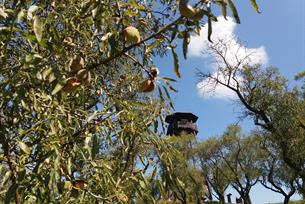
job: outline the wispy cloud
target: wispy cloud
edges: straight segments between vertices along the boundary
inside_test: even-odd
[[[217,85],[214,84],[216,83],[210,83],[209,78],[198,83],[197,86],[198,91],[199,95],[206,99],[218,99],[225,100],[234,99],[237,97],[235,93],[230,89],[224,86],[219,84]],[[216,72],[214,72],[211,77],[218,78],[218,80],[224,82],[228,80],[222,75]],[[237,86],[236,85],[232,79],[230,85],[233,87]],[[239,77],[235,77],[239,80],[241,80],[241,78]]]
[[[230,43],[227,47],[226,58],[228,62],[233,65],[237,63],[237,61],[245,58],[249,56],[243,63],[254,64],[267,64],[268,60],[268,56],[264,46],[261,46],[257,48],[251,48],[247,47],[239,42],[234,32],[237,25],[232,18],[228,17],[226,21],[221,15],[218,19],[218,22],[213,23],[213,31],[212,38],[213,42],[217,42],[220,40]],[[205,25],[201,30],[200,36],[192,36],[189,46],[189,50],[188,57],[195,57],[206,58],[210,58],[214,61],[217,61],[217,56],[208,54],[208,50],[211,43],[207,39],[207,25]],[[207,80],[205,80],[197,84],[199,94],[205,98],[229,99],[235,97],[234,93],[230,90],[220,85],[213,87],[210,86]],[[224,76],[219,76],[219,73],[216,73],[217,68],[221,64],[215,64],[211,63],[209,66],[214,70],[214,76],[218,74],[218,78],[225,80]],[[212,94],[210,91],[208,91],[212,89],[215,91]]]

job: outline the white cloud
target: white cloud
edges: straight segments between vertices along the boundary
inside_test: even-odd
[[[220,40],[230,43],[227,47],[226,58],[229,64],[233,65],[237,63],[237,61],[246,58],[242,63],[255,64],[267,64],[268,60],[268,56],[264,46],[261,46],[257,48],[249,48],[239,42],[234,32],[237,25],[231,17],[227,17],[228,20],[225,20],[222,16],[218,17],[218,22],[213,22],[213,27],[212,40],[215,44]],[[211,44],[207,39],[207,24],[201,29],[200,36],[191,36],[189,47],[189,57],[198,57],[205,58],[212,57],[213,61],[217,61],[217,56],[208,54],[208,49]],[[235,94],[232,91],[225,87],[220,85],[216,86],[212,85],[206,80],[205,80],[197,84],[199,94],[205,98],[228,99],[234,98]],[[216,73],[217,68],[223,64],[209,64],[214,71],[213,76],[218,75],[218,79],[223,79],[225,78],[218,73]],[[220,48],[224,48],[224,44],[219,44]],[[210,92],[214,89],[213,93]]]
[[[218,22],[213,22],[212,28],[213,26],[212,41],[218,41],[216,40],[222,39],[226,40],[229,39],[233,39],[235,38],[234,31],[237,25],[233,20],[233,19],[229,17],[228,18],[227,22],[223,17],[218,17]],[[208,28],[207,24],[205,24],[202,28],[200,32],[200,36],[192,36],[191,39],[189,46],[189,56],[199,57],[203,57],[202,52],[205,51],[210,43],[207,38]]]
[[[198,82],[197,87],[198,91],[200,96],[202,96],[207,99],[212,99],[210,98],[216,99],[220,99],[225,100],[234,99],[236,96],[234,92],[232,90],[220,85],[216,86],[215,89],[211,90],[211,85],[207,86],[207,82],[205,81],[203,81],[199,83]]]
[[[237,97],[236,96],[235,92],[228,88],[220,84],[219,84],[215,86],[215,80],[209,79],[207,79],[202,81],[197,84],[197,87],[199,94],[205,98],[209,99],[209,98],[226,100],[230,99],[234,99]],[[226,82],[228,81],[227,78],[225,78],[223,74],[215,72],[212,75],[212,77],[217,79],[222,82]],[[231,80],[230,82],[230,86],[232,87],[236,87],[236,84],[234,80]],[[241,77],[236,76],[237,80],[240,81],[242,80]]]

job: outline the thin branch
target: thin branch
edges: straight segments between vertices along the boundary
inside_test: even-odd
[[[86,68],[89,70],[93,69],[101,65],[107,64],[114,59],[115,59],[123,55],[128,51],[136,47],[153,38],[154,38],[159,35],[163,32],[170,28],[170,27],[174,25],[178,22],[184,17],[181,16],[172,22],[166,25],[158,31],[146,38],[137,43],[131,45],[122,49],[122,50],[115,54],[99,62],[91,64],[91,65]]]

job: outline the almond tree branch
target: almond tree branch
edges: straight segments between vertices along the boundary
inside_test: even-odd
[[[166,25],[158,31],[146,38],[142,40],[138,43],[136,43],[122,49],[122,50],[115,54],[99,62],[91,64],[91,65],[86,68],[89,70],[93,69],[101,65],[107,64],[108,63],[114,59],[115,59],[123,55],[128,51],[136,47],[153,38],[159,35],[163,32],[170,28],[172,26],[179,22],[183,17],[181,16],[172,22]]]

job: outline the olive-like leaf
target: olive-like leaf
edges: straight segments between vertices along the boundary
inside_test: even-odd
[[[174,82],[177,82],[177,80],[167,77],[162,77],[162,79]]]
[[[151,178],[149,179],[153,180],[155,178],[157,171],[157,167],[156,164],[153,168],[151,175]]]
[[[24,153],[29,154],[31,153],[31,149],[24,143],[20,141],[17,142],[19,148],[24,152]]]
[[[232,0],[228,0],[228,3],[231,11],[235,19],[236,23],[240,24],[241,23],[240,20],[237,10]]]
[[[162,102],[164,101],[163,93],[162,92],[160,86],[158,86],[158,90],[159,96]]]
[[[172,102],[172,100],[168,91],[164,85],[163,87],[164,91],[168,99],[169,104],[172,109],[175,110],[174,106]],[[167,82],[166,81],[167,86],[172,90],[173,90],[173,87]],[[174,91],[176,92],[175,88]]]
[[[96,159],[95,158],[99,151],[99,138],[95,135],[94,134],[92,141],[92,147],[91,151],[92,159]]]
[[[208,17],[208,40],[211,42],[213,42],[211,38],[212,34],[212,22],[210,17]]]
[[[179,63],[178,56],[173,47],[171,47],[171,51],[173,56],[174,62],[174,71],[176,75],[176,76],[180,78],[181,76],[179,70]]]
[[[8,15],[4,10],[5,9],[0,8],[0,16],[3,16],[1,17],[5,19],[9,16]]]
[[[33,15],[35,11],[36,12],[39,8],[39,7],[35,5],[31,5],[33,6],[30,6],[27,12],[27,20],[29,20],[29,21],[33,19]]]
[[[257,0],[250,0],[252,6],[257,13],[260,13],[258,5],[256,1]]]
[[[171,39],[170,37],[170,42],[172,42],[176,37],[179,30],[178,27],[178,25],[174,25],[176,26],[172,29]]]
[[[2,174],[2,177],[1,181],[2,179],[1,186],[3,186],[8,182],[10,177],[11,177],[11,171],[7,171],[4,176]]]
[[[183,55],[185,59],[187,59],[188,45],[190,40],[189,33],[185,31],[183,41]]]
[[[54,95],[58,93],[64,86],[62,83],[57,83],[51,94],[52,95]]]
[[[38,42],[40,42],[42,39],[43,31],[44,27],[43,29],[43,24],[38,16],[36,16],[34,17],[33,28],[34,32]]]
[[[221,2],[222,14],[225,20],[227,20],[227,6],[225,2],[223,1]]]

